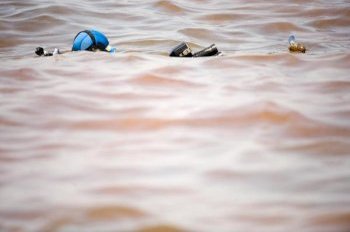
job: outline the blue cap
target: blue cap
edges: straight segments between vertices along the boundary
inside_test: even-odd
[[[102,33],[98,31],[94,30],[86,30],[78,33],[74,39],[72,49],[72,51],[88,50],[90,51],[94,49],[99,49],[103,51],[114,52],[116,51],[116,49],[109,46],[109,42],[106,36]]]

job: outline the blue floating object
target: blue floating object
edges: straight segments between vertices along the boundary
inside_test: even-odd
[[[94,30],[86,30],[78,33],[74,39],[72,49],[72,51],[76,51],[85,50],[91,51],[97,49],[104,51],[113,52],[117,51],[116,50],[116,49],[109,46],[109,42],[106,36],[102,33],[98,31]]]

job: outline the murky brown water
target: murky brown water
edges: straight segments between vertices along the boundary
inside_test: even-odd
[[[350,2],[345,0],[333,1],[238,1],[181,0],[123,1],[43,1],[2,0],[0,6],[0,231],[144,231],[260,231],[346,232],[350,230]],[[118,54],[79,52],[44,58],[33,56],[35,47],[70,49],[75,33],[87,28],[96,28],[107,34],[112,45],[118,48]],[[183,59],[167,57],[168,51],[182,41],[189,41],[195,50],[215,42],[225,56],[211,58]],[[293,34],[309,48],[306,54],[290,54],[287,49],[287,37]]]

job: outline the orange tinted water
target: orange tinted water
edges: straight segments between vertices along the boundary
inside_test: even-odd
[[[350,4],[346,1],[176,1],[64,1],[58,2],[13,0],[0,2],[0,107],[0,231],[274,231],[350,231],[350,91],[349,69],[350,65]],[[115,54],[80,52],[45,58],[34,56],[35,47],[70,49],[75,33],[88,28],[95,28],[104,32],[119,52]],[[182,41],[188,41],[194,50],[216,43],[223,56],[210,58],[180,59],[167,57],[168,51]],[[293,33],[308,49],[306,54],[292,54],[288,52],[287,38]]]

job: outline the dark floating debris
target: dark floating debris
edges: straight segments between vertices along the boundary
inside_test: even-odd
[[[289,51],[292,52],[298,52],[305,53],[306,51],[306,46],[305,48],[304,44],[300,43],[297,42],[294,35],[290,35],[288,40],[289,44]]]
[[[41,47],[37,47],[35,51],[35,55],[36,54],[39,56],[52,56],[57,54],[61,54],[61,53],[58,48],[55,48],[53,52],[49,52],[45,50],[45,49]]]
[[[202,50],[195,53],[193,53],[191,48],[189,47],[187,43],[183,42],[178,45],[170,52],[169,56],[174,57],[200,57],[215,56],[220,54],[215,44],[210,45],[209,47],[205,48]]]

